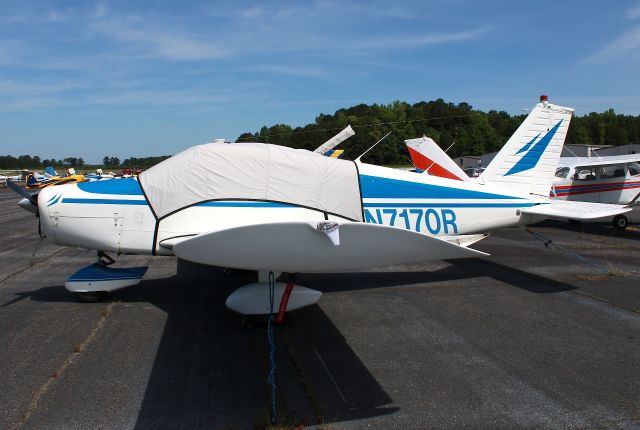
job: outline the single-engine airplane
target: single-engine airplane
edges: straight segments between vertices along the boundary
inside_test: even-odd
[[[228,307],[246,315],[269,313],[268,289],[265,284],[268,272],[332,272],[445,259],[475,257],[487,255],[468,247],[495,229],[528,224],[558,213],[577,213],[584,219],[621,213],[629,209],[606,204],[550,201],[549,192],[573,110],[544,102],[537,105],[515,134],[500,169],[487,170],[484,184],[458,181],[351,161],[326,157],[318,153],[262,143],[208,144],[191,147],[143,172],[136,178],[68,184],[42,189],[33,203],[37,206],[43,233],[57,244],[99,251],[99,263],[82,269],[68,279],[65,287],[83,299],[99,299],[109,291],[139,283],[146,268],[116,269],[107,267],[105,253],[173,255],[189,261],[222,267],[257,270],[260,282],[237,289],[227,300]],[[317,302],[321,292],[277,282],[275,292],[288,311]]]

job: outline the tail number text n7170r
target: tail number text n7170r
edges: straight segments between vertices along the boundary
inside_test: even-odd
[[[427,232],[434,235],[442,232],[445,234],[457,234],[458,230],[456,222],[456,215],[454,211],[450,209],[444,209],[438,210],[430,208],[429,209],[415,208],[386,208],[382,209],[365,209],[365,222],[400,227],[418,232]]]

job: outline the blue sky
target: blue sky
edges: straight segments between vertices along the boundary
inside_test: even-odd
[[[613,108],[619,113],[640,114],[640,2],[564,1],[551,2],[469,1],[319,1],[315,2],[219,1],[214,2],[134,1],[1,1],[0,6],[0,154],[28,154],[59,158],[76,155],[96,163],[105,155],[121,157],[173,154],[185,148],[220,137],[234,139],[241,133],[277,123],[301,125],[314,121],[316,115],[361,103],[414,102],[439,98],[454,102],[466,101],[479,110],[498,109],[517,114],[535,104],[540,94],[549,94],[551,102],[577,108],[577,115]]]

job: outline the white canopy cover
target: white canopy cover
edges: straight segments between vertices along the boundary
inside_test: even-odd
[[[256,200],[280,202],[312,208],[362,222],[361,198],[357,168],[353,162],[324,156],[313,152],[264,143],[210,143],[192,147],[160,163],[140,174],[139,181],[151,206],[159,219],[181,209],[201,202],[215,200]]]

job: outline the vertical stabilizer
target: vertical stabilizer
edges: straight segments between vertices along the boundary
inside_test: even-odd
[[[549,104],[547,96],[540,96],[540,103],[536,105],[524,121],[491,162],[479,178],[481,182],[498,185],[519,191],[544,196],[548,196],[564,143],[571,118],[574,110],[570,108]]]
[[[409,152],[417,172],[421,173],[425,172],[432,175],[457,180],[466,181],[470,180],[469,176],[437,145],[437,143],[430,138],[424,136],[420,138],[405,140]]]
[[[47,166],[45,169],[44,174],[45,178],[49,179],[50,178],[56,176],[58,176],[58,174],[52,166]]]

